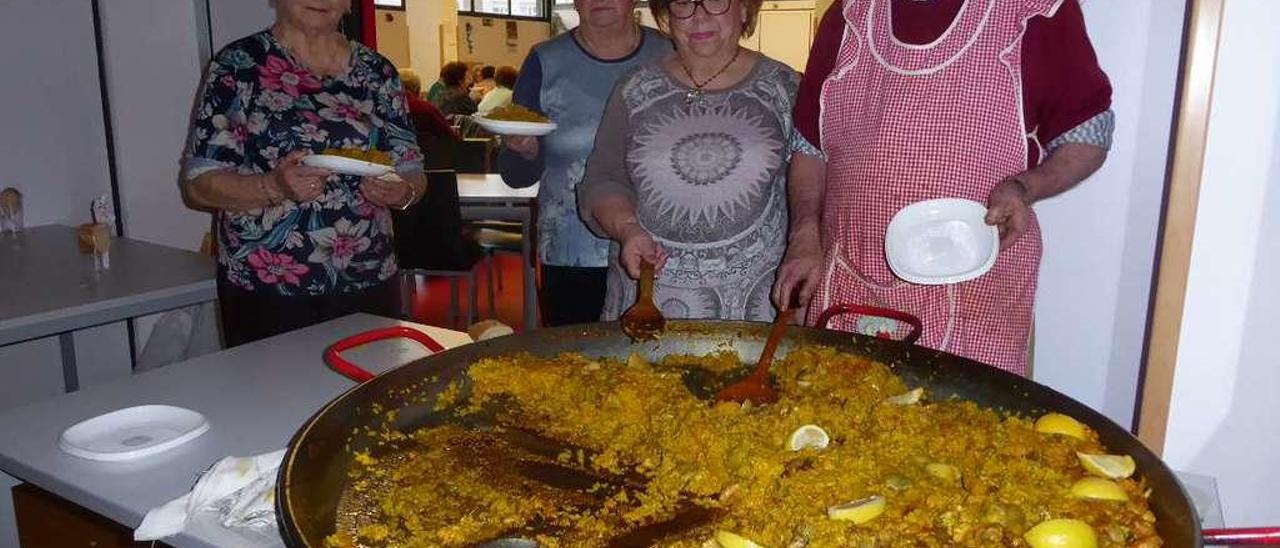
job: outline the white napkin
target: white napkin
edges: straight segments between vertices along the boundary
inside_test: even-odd
[[[134,534],[135,541],[151,541],[181,533],[198,511],[213,511],[218,514],[220,523],[225,527],[240,527],[275,526],[276,520],[274,507],[276,475],[285,451],[281,450],[251,457],[227,457],[220,460],[201,476],[190,492],[148,512]]]

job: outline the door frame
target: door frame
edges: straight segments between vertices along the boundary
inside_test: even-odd
[[[1141,374],[1136,430],[1140,440],[1158,455],[1163,453],[1175,372],[1203,169],[1225,0],[1189,0],[1187,4],[1187,23],[1184,33],[1182,59],[1165,199],[1159,238],[1155,288]]]

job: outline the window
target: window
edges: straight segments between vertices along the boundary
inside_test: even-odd
[[[459,15],[483,15],[506,16],[526,18],[533,18],[545,20],[549,18],[549,4],[551,0],[457,0]],[[564,0],[554,0],[559,2]],[[573,0],[568,0],[571,4]]]

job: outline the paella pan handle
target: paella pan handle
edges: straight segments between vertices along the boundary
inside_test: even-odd
[[[433,352],[440,352],[444,350],[443,346],[426,334],[418,330],[403,326],[395,326],[367,331],[342,339],[328,347],[324,353],[324,360],[330,369],[360,383],[373,379],[375,375],[349,361],[341,356],[341,352],[375,341],[397,338],[408,338],[421,344]]]
[[[1267,545],[1280,544],[1280,527],[1256,527],[1252,528],[1206,529],[1201,532],[1204,543],[1208,545],[1233,545],[1248,544],[1253,545],[1262,544]]]
[[[826,329],[831,319],[838,315],[853,314],[886,318],[903,322],[909,324],[913,330],[901,340],[911,345],[921,336],[923,328],[921,320],[910,314],[894,310],[870,306],[847,304],[837,304],[822,312],[817,321],[815,326]]]

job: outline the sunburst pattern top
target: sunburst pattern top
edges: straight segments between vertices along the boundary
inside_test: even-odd
[[[730,88],[700,93],[692,102],[685,87],[658,62],[647,63],[620,81],[608,105],[578,194],[583,216],[591,226],[590,204],[604,196],[623,195],[633,200],[642,224],[671,256],[655,284],[655,299],[668,317],[768,320],[774,313],[768,297],[775,269],[785,248],[787,222],[785,180],[792,153],[821,154],[793,128],[790,115],[799,76],[785,65],[761,56],[747,76]],[[633,283],[618,267],[615,249],[603,317],[613,319],[635,299]]]

